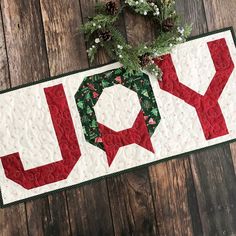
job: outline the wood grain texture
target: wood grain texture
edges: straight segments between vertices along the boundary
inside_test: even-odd
[[[28,234],[28,230],[26,217],[25,210],[25,204],[17,204],[19,205],[9,207],[4,209],[0,209],[0,235],[3,236],[13,236],[11,235],[27,236]]]
[[[109,196],[111,204],[111,209],[114,227],[115,235],[159,235],[155,218],[155,214],[149,179],[147,169],[142,169],[140,170],[136,170],[131,173],[123,174],[118,176],[108,178],[108,182]]]
[[[94,16],[96,14],[95,10],[95,6],[97,2],[105,2],[101,0],[100,1],[94,0],[86,1],[88,0],[80,0],[81,7],[82,13],[82,19],[83,23],[86,23],[89,19],[89,18]],[[96,66],[96,65],[108,63],[110,61],[105,52],[103,51],[105,50],[99,50],[97,55],[93,63],[91,64],[90,62],[90,66]]]
[[[28,229],[29,235],[39,236],[43,235],[47,235],[46,233],[50,231],[52,227],[52,224],[50,224],[51,220],[51,216],[50,214],[48,198],[44,197],[39,199],[29,201],[26,203],[27,215],[27,222],[29,226]]]
[[[43,35],[43,31],[41,18],[40,11],[40,6],[38,0],[26,1],[28,0],[20,0],[22,1],[14,0],[10,1],[6,0],[2,0],[1,3],[7,50],[9,61],[9,66],[12,86],[20,85],[31,81],[35,81],[47,77],[49,73],[47,61],[47,57],[45,47],[45,41]]]
[[[51,220],[49,230],[48,230],[46,235],[53,235],[64,236],[71,235],[70,221],[69,216],[67,202],[66,196],[66,192],[59,192],[61,193],[56,193],[51,195],[48,197],[49,201],[49,205]]]
[[[29,235],[37,236],[46,235],[58,235],[64,236],[71,235],[70,222],[69,215],[67,206],[67,202],[65,192],[61,192],[59,193],[55,193],[46,197],[35,200],[29,201],[26,204]]]
[[[8,60],[6,50],[5,37],[3,27],[2,17],[2,13],[0,9],[0,90],[3,90],[10,87],[10,80],[8,64]]]
[[[84,68],[88,66],[84,39],[83,36],[78,30],[81,25],[81,20],[80,6],[78,1],[66,1],[62,0],[50,1],[41,0],[42,19],[46,41],[47,53],[50,72],[52,76],[67,72]],[[49,221],[46,228],[44,226],[44,232],[48,235],[71,235],[71,230],[69,214],[69,209],[67,203],[67,199],[66,192],[61,192],[49,196]],[[42,219],[46,218],[44,211],[41,216],[35,214],[35,217],[38,216]]]
[[[134,12],[130,10],[126,10],[124,15],[125,19],[126,31],[128,40],[130,44],[136,46],[140,44],[142,42],[150,42],[154,39],[155,35],[155,30],[154,24],[145,17],[140,15],[135,14]]]
[[[7,50],[8,51],[11,82],[13,86],[44,78],[49,76],[49,70],[47,58],[47,54],[42,23],[41,12],[39,1],[34,0],[30,2],[26,1],[10,1],[3,1],[2,5],[5,30],[6,34]],[[63,200],[56,206],[61,208],[61,215],[57,225],[54,215],[48,214],[54,212],[49,210],[48,198],[44,198],[36,201],[26,202],[27,218],[30,226],[28,229],[30,235],[39,235],[44,232],[52,231],[53,229],[63,233],[65,232],[63,227],[67,221],[67,217],[63,210]],[[63,224],[58,223],[64,217]],[[57,227],[52,228],[53,224]],[[54,209],[52,204],[51,209]]]
[[[231,153],[234,167],[234,168],[236,174],[236,143],[234,142],[235,143],[231,143],[230,146]]]
[[[236,235],[235,228],[232,222],[235,222],[235,211],[234,207],[235,191],[234,187],[235,183],[235,174],[232,170],[233,164],[230,152],[229,145],[206,150],[193,155],[191,159],[191,165],[194,175],[194,179],[196,190],[200,214],[204,235]],[[235,1],[204,1],[205,11],[207,22],[208,30],[212,31],[216,29],[229,26],[228,24],[231,24],[232,20],[229,7],[233,7]],[[202,34],[202,31],[198,32]]]
[[[47,30],[45,31],[47,42],[50,42],[48,53],[49,63],[51,60],[51,65],[57,65],[52,67],[52,73],[63,72],[80,69],[89,66],[87,56],[83,34],[79,31],[82,21],[86,20],[84,14],[90,12],[94,7],[94,1],[84,2],[80,2],[80,6],[77,0],[70,1],[70,3],[67,1],[58,0],[51,3],[47,1],[42,2],[43,12],[43,18],[48,16],[56,22],[54,24],[46,20],[44,24],[51,24],[50,28],[48,31],[49,37],[47,34]],[[106,181],[104,180],[90,185],[67,191],[68,205],[68,213],[70,217],[71,235],[111,235],[113,232],[113,228],[111,219],[109,202],[107,190]],[[81,45],[72,35],[77,35],[76,37],[83,41]],[[55,38],[63,39],[61,46],[61,41],[53,40]],[[102,59],[106,58],[103,54]],[[53,47],[53,51],[49,49]],[[68,60],[65,64],[64,60]],[[97,63],[104,63],[100,61]],[[63,14],[59,11],[62,10]],[[59,67],[59,71],[55,71],[58,69]]]
[[[95,9],[96,4],[99,2],[108,2],[105,0],[89,0],[91,1],[84,0],[80,0],[81,7],[82,13],[83,23],[85,23],[92,17],[96,14]],[[111,62],[111,60],[107,55],[103,49],[100,49],[98,52],[96,57],[93,63],[90,63],[90,66],[95,66],[105,64]],[[124,33],[124,21],[121,17],[121,20],[118,21],[117,26],[117,27],[122,30],[120,31]],[[120,5],[120,1],[119,0],[115,0],[115,1],[118,7]]]
[[[203,0],[205,8],[206,15],[208,28],[210,31],[226,27],[234,26],[235,31],[236,29],[236,20],[235,16],[236,2],[235,0],[225,0],[227,1],[221,0],[216,0],[212,1],[208,0]]]
[[[199,33],[202,33],[207,32],[207,25],[205,13],[204,5],[202,0],[196,0],[192,1],[188,0],[176,0],[176,9],[177,13],[181,16],[181,20],[183,23],[184,24],[192,24],[192,36],[199,35]]]
[[[160,235],[202,235],[200,216],[198,210],[196,195],[195,191],[194,182],[188,157],[156,165],[149,167],[149,172],[156,214]],[[198,0],[194,1],[182,0],[176,0],[176,6],[177,12],[182,15],[182,19],[183,23],[193,23],[193,30],[192,34],[198,34],[200,30],[207,31],[204,15],[204,7],[202,2]]]
[[[154,202],[159,231],[161,235],[202,235],[201,224],[194,185],[190,164],[187,158],[182,158],[177,160],[172,160],[149,168],[150,172],[150,177],[153,194],[154,198]]]
[[[236,5],[236,1],[232,0],[222,1],[216,0],[218,1],[204,1],[206,12],[207,19],[209,30],[213,30],[225,27],[233,27],[236,33],[236,22],[235,13]],[[230,145],[235,172],[236,172],[236,143],[235,143],[230,144]]]
[[[194,155],[191,160],[193,173],[197,195],[198,203],[203,230],[204,235],[236,235],[236,208],[235,204],[236,194],[236,179],[235,175],[229,147],[228,145],[222,145],[217,147],[201,151]]]
[[[72,235],[92,235],[97,236],[101,235],[108,236],[113,235],[113,229],[112,220],[110,212],[109,202],[106,181],[102,180],[73,190],[67,191],[69,210]]]
[[[47,77],[49,74],[45,44],[43,36],[43,32],[41,19],[39,2],[34,0],[29,2],[27,1],[10,1],[2,0],[1,3],[2,12],[6,43],[7,55],[8,55],[11,84],[13,87],[19,85]],[[1,217],[2,228],[3,235],[28,235],[28,228],[25,204],[21,204],[2,210],[5,213]],[[44,201],[40,200],[42,208],[44,205]]]
[[[48,53],[49,63],[51,75],[56,75],[88,67],[86,50],[84,38],[80,28],[82,22],[79,1],[75,1],[59,0],[53,1],[41,0],[41,5],[44,27]]]
[[[204,235],[234,235],[235,233],[234,228],[232,224],[232,220],[235,220],[235,216],[234,209],[230,209],[232,202],[232,197],[235,193],[234,189],[226,187],[231,185],[235,180],[235,175],[232,171],[232,167],[233,165],[228,144],[224,147],[219,147],[210,149],[191,155],[191,166],[194,178],[194,184],[196,189],[196,193],[202,225]],[[220,1],[204,1],[205,10],[201,7],[201,13],[202,17],[200,18],[193,17],[198,26],[195,33],[199,34],[205,32],[206,26],[208,26],[206,30],[213,30],[219,27],[228,26],[223,24],[222,24],[225,20],[225,13],[221,15],[219,12],[214,16],[215,6]],[[199,27],[202,23],[201,18],[206,19],[207,25],[204,24],[204,27]],[[217,10],[223,9],[221,4],[217,6]],[[218,27],[214,26],[214,21],[217,21]],[[230,4],[230,1],[224,1],[224,4]],[[222,214],[217,211],[217,208],[221,209]],[[205,7],[207,3],[208,7]],[[222,25],[218,24],[221,22]],[[220,19],[222,17],[224,20]],[[224,210],[227,205],[226,210]],[[224,182],[224,184],[220,183]]]

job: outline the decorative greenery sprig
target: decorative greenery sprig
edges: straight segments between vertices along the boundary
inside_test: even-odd
[[[92,63],[97,53],[100,48],[104,48],[107,54],[113,59],[120,61],[129,74],[137,73],[137,71],[144,70],[155,75],[160,79],[162,75],[161,70],[154,64],[153,59],[164,54],[171,52],[174,46],[185,41],[191,32],[191,26],[187,25],[183,27],[179,26],[179,21],[175,11],[175,4],[174,0],[126,0],[123,6],[122,5],[119,9],[116,3],[112,1],[102,4],[101,3],[96,7],[98,14],[86,23],[83,28],[86,38],[89,44],[88,55]],[[134,47],[128,43],[122,34],[117,30],[116,23],[124,9],[128,9],[132,10],[137,14],[145,16],[155,23],[157,38],[152,42],[146,43],[142,43],[136,47]]]

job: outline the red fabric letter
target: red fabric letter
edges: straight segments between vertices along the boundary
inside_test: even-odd
[[[55,131],[60,149],[63,160],[31,169],[25,171],[20,158],[19,152],[2,157],[1,158],[2,164],[7,178],[8,178],[22,186],[27,189],[31,189],[62,180],[66,179],[79,159],[81,154],[74,127],[63,86],[62,84],[44,89],[52,120]]]
[[[155,60],[155,63],[162,69],[163,73],[163,80],[159,82],[160,88],[183,100],[187,103],[195,108],[199,118],[205,137],[207,140],[219,137],[228,134],[228,130],[226,125],[225,120],[218,102],[220,96],[225,87],[234,68],[234,64],[230,55],[230,53],[225,39],[220,39],[208,43],[208,47],[215,67],[216,72],[204,96],[194,91],[180,82],[178,79],[175,68],[173,64],[172,59],[170,54],[166,55],[161,58]]]
[[[105,126],[99,123],[98,124],[104,146],[107,156],[107,158],[109,166],[111,165],[120,147],[135,143],[150,151],[154,153],[154,151],[150,138],[146,124],[144,118],[143,112],[141,110],[134,123],[132,128],[116,132]]]

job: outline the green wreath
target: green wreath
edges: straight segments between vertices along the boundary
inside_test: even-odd
[[[160,79],[162,74],[160,69],[153,63],[153,58],[157,57],[170,52],[174,46],[180,43],[185,42],[191,31],[191,26],[187,25],[185,27],[181,27],[179,23],[179,18],[175,11],[175,4],[174,0],[126,0],[119,10],[117,5],[113,0],[106,3],[100,3],[96,8],[98,14],[92,18],[82,27],[89,45],[89,49],[87,50],[91,63],[94,60],[97,53],[100,48],[104,48],[107,54],[113,59],[121,62],[128,73],[132,74],[138,71],[143,70],[155,75]],[[157,38],[152,42],[146,43],[142,43],[136,47],[134,47],[128,43],[122,34],[117,29],[116,23],[124,9],[131,10],[137,14],[142,15],[154,22]]]
[[[75,95],[75,99],[79,113],[80,113],[81,121],[85,138],[88,142],[104,150],[104,147],[100,137],[100,134],[96,117],[94,107],[98,100],[104,89],[115,85],[120,84],[133,91],[136,92],[139,98],[142,110],[145,118],[145,122],[147,126],[150,137],[151,137],[159,123],[161,119],[160,115],[153,91],[150,82],[149,77],[145,74],[140,71],[134,74],[131,78],[124,68],[120,68],[118,69],[95,75],[85,78]]]

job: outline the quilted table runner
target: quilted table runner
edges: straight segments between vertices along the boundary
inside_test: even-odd
[[[196,38],[176,47],[172,54],[168,54],[156,59],[155,63],[163,70],[163,78],[160,82],[153,76],[141,72],[131,76],[117,63],[89,70],[77,72],[46,80],[19,88],[1,92],[0,97],[0,182],[2,205],[6,205],[67,187],[73,186],[135,167],[155,162],[159,160],[236,139],[236,75],[235,71],[236,55],[234,38],[231,28],[225,30]]]

